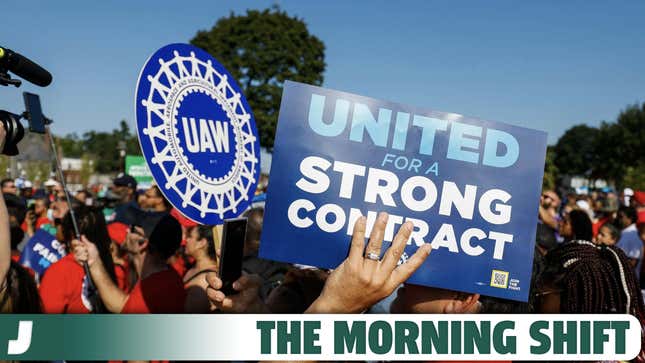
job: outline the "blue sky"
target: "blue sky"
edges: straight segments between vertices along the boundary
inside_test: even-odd
[[[513,124],[548,131],[551,144],[570,126],[581,123],[597,125],[603,120],[611,121],[629,104],[645,101],[645,1],[537,1],[533,2],[501,1],[217,1],[98,1],[4,0],[0,44],[21,53],[46,67],[55,77],[51,86],[42,88],[26,83],[19,89],[0,87],[0,108],[15,112],[22,112],[22,90],[40,93],[45,113],[55,120],[54,132],[58,134],[91,130],[112,130],[122,118],[134,126],[133,96],[139,71],[146,59],[158,48],[169,43],[189,41],[197,30],[210,28],[219,17],[277,3],[289,13],[304,19],[310,30],[326,44],[325,87],[427,108]]]

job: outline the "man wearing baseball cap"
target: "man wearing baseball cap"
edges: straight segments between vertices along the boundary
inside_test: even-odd
[[[130,201],[134,200],[135,195],[137,187],[137,181],[131,176],[127,174],[120,173],[113,181],[112,191],[119,197],[122,203],[126,203]]]
[[[136,223],[136,217],[140,209],[136,201],[137,181],[130,175],[121,173],[113,180],[113,184],[111,188],[111,191],[114,197],[118,198],[118,202],[115,208],[113,221],[123,223],[127,225],[131,225]]]

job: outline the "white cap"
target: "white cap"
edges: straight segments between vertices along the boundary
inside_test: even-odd
[[[27,180],[23,183],[22,188],[25,189],[33,188],[33,185],[31,181]]]
[[[623,194],[626,196],[633,196],[634,194],[634,193],[633,189],[629,188],[625,188],[623,191]]]
[[[46,187],[50,187],[57,186],[59,183],[56,181],[52,179],[48,179],[48,180],[44,182],[44,184]]]
[[[578,200],[576,203],[577,206],[581,209],[587,211],[589,211],[591,208],[589,204],[586,200]]]

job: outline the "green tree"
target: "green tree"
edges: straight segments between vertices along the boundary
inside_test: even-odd
[[[624,177],[621,182],[621,185],[625,187],[629,187],[635,190],[645,190],[645,160],[635,166],[631,166],[627,167]]]
[[[70,134],[64,137],[56,139],[57,144],[59,144],[65,157],[83,158],[87,160],[93,160],[92,172],[105,173],[117,173],[123,169],[123,159],[121,158],[119,148],[120,142],[124,142],[125,150],[127,155],[141,155],[137,136],[131,132],[130,128],[125,120],[119,122],[119,127],[111,132],[106,132],[90,131],[86,132],[80,137],[76,134]]]
[[[91,176],[94,172],[94,166],[95,162],[94,161],[89,155],[85,154],[81,157],[82,161],[80,175],[81,182],[83,185],[87,185]]]
[[[25,169],[27,179],[33,181],[42,181],[46,180],[49,176],[51,169],[51,161],[30,161],[25,163],[24,164],[24,171]]]
[[[595,165],[595,176],[602,177],[615,181],[618,186],[627,186],[628,170],[631,176],[638,175],[645,153],[645,102],[641,106],[637,105],[628,106],[618,117],[615,123],[602,122],[594,146],[596,156]]]
[[[0,155],[0,179],[3,179],[9,176],[8,169],[10,165],[10,161],[8,156],[2,155]]]
[[[594,163],[596,158],[595,141],[599,131],[595,128],[583,124],[570,127],[559,139],[553,149],[555,155],[554,160],[554,164],[562,174],[573,175],[585,175],[593,171]]]
[[[83,153],[83,145],[82,141],[79,136],[75,133],[71,133],[64,137],[56,137],[56,142],[65,157],[76,158],[80,157]]]
[[[556,155],[553,146],[549,146],[546,153],[544,173],[542,186],[543,190],[555,190],[558,174],[559,176],[559,171],[555,163],[555,157]]]
[[[289,80],[318,85],[322,84],[325,67],[324,54],[325,47],[321,40],[310,34],[304,21],[275,8],[261,11],[248,9],[246,15],[235,15],[231,13],[229,17],[219,19],[211,30],[199,31],[191,41],[192,44],[205,50],[221,62],[240,84],[255,116],[260,135],[260,144],[269,148],[273,147],[282,87],[285,80]]]
[[[97,172],[102,173],[114,173],[122,171],[124,160],[120,157],[119,143],[124,141],[125,145],[126,154],[140,154],[137,137],[130,132],[130,128],[124,119],[119,124],[119,128],[112,131],[112,133],[91,131],[84,133],[82,142],[84,146],[83,151],[96,161],[94,167]]]

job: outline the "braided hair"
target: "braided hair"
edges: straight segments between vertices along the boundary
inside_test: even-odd
[[[645,309],[643,305],[643,298],[635,276],[623,251],[613,246],[597,245],[585,240],[573,240],[562,245],[549,252],[545,257],[545,268],[539,283],[543,285],[555,285],[560,291],[560,313],[626,313],[635,316],[639,321],[642,328],[645,324]],[[645,348],[645,337],[641,335],[642,346],[641,355]]]

